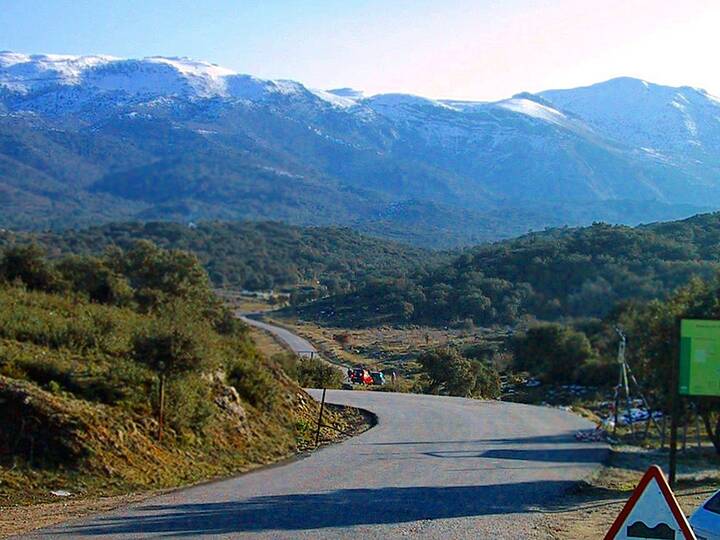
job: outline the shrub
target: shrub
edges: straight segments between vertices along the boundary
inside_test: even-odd
[[[279,394],[278,383],[257,359],[250,357],[235,359],[230,365],[228,371],[228,379],[231,385],[235,387],[242,399],[254,406],[266,410],[271,410],[275,407]]]
[[[173,385],[178,378],[210,369],[215,362],[211,352],[215,349],[209,339],[212,331],[206,322],[195,320],[187,305],[177,303],[167,306],[166,313],[154,320],[150,327],[139,332],[133,337],[132,348],[132,355],[135,361],[146,366],[157,374],[159,387],[158,410],[158,438],[162,439],[164,418],[166,381]],[[174,399],[173,406],[177,408],[186,397],[180,395],[167,397]]]
[[[95,302],[120,306],[129,305],[132,299],[133,291],[125,277],[118,274],[107,265],[105,260],[88,256],[70,256],[61,260],[56,267],[64,282],[68,284],[73,291],[83,294]]]
[[[489,399],[493,399],[499,397],[501,393],[501,383],[500,376],[497,370],[479,361],[471,361],[471,369],[475,379],[475,383],[472,392],[473,397],[480,397]]]
[[[316,357],[311,358],[300,358],[297,362],[297,381],[302,387],[309,388],[339,388],[342,386],[343,376],[339,369],[327,363]]]
[[[35,244],[10,246],[6,248],[0,261],[0,281],[11,283],[19,281],[23,283],[27,288],[33,290],[52,291],[60,288],[59,276],[45,259],[44,250]]]
[[[594,352],[588,339],[584,333],[576,331],[569,327],[558,324],[547,324],[536,326],[528,330],[526,334],[515,337],[512,344],[514,351],[514,366],[517,370],[537,373],[545,382],[560,383],[567,383],[572,382],[575,373],[585,362],[594,357]]]

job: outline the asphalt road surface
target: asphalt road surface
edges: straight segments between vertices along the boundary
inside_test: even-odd
[[[302,356],[317,355],[317,350],[310,342],[302,338],[283,328],[262,322],[244,315],[237,315],[241,320],[247,324],[261,329],[271,333],[278,339],[284,343],[297,355]]]
[[[208,538],[377,538],[418,537],[422,538],[523,539],[546,538],[538,516],[563,504],[563,493],[597,467],[607,452],[599,443],[579,443],[574,440],[573,430],[590,427],[590,423],[561,410],[508,403],[421,395],[357,391],[328,391],[328,401],[365,408],[378,414],[378,426],[340,444],[328,446],[304,458],[230,479],[197,486],[154,498],[123,509],[36,533],[32,538],[107,538],[120,539],[161,537]]]

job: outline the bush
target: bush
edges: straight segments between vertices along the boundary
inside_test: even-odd
[[[69,256],[60,261],[57,265],[57,269],[65,283],[74,291],[84,295],[94,302],[121,306],[129,305],[132,299],[133,291],[126,279],[111,269],[104,260],[94,257]]]
[[[60,289],[60,282],[58,274],[46,260],[43,249],[35,244],[11,246],[6,248],[0,261],[0,280],[8,283],[21,282],[30,290],[53,291]]]
[[[555,383],[572,383],[575,371],[595,355],[588,339],[584,333],[576,331],[569,327],[558,324],[546,324],[530,328],[526,334],[515,337],[512,343],[514,351],[514,368],[520,371],[526,371],[536,374],[546,382]]]
[[[475,384],[471,362],[459,354],[455,349],[445,348],[427,352],[421,355],[417,360],[428,378],[429,383],[427,389],[429,393],[466,397],[471,395]]]
[[[212,391],[208,381],[197,375],[192,374],[175,378],[170,380],[167,387],[167,395],[168,403],[174,403],[173,407],[168,408],[166,416],[166,423],[173,429],[180,434],[194,433],[200,435],[205,427],[213,416],[215,410],[212,399]]]
[[[251,357],[235,359],[230,365],[228,371],[228,380],[236,389],[241,398],[253,406],[269,411],[275,407],[280,394],[277,382],[267,370],[257,359]]]
[[[314,357],[312,358],[300,358],[297,362],[297,381],[303,388],[339,388],[342,386],[343,376],[339,369],[325,362],[318,358]]]
[[[577,368],[574,378],[577,383],[586,386],[602,386],[609,387],[614,385],[617,381],[619,366],[615,359],[599,358],[592,358]]]
[[[493,399],[499,397],[501,393],[501,382],[499,373],[493,368],[479,361],[471,361],[471,369],[475,379],[475,383],[472,392],[472,397],[479,397],[489,399]]]

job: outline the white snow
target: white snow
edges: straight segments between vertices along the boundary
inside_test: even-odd
[[[172,66],[180,72],[186,75],[198,77],[209,77],[214,79],[237,74],[237,73],[229,69],[203,61],[198,61],[183,57],[166,57],[154,56],[143,59],[148,62],[166,64]]]
[[[232,70],[215,64],[183,57],[171,57],[153,56],[140,59],[125,59],[108,56],[32,55],[4,51],[0,53],[0,85],[17,92],[27,93],[46,86],[57,85],[88,85],[104,91],[120,91],[132,94],[143,94],[158,96],[185,95],[203,98],[216,97],[238,97],[246,99],[257,99],[269,94],[294,95],[304,91],[304,87],[299,83],[287,80],[270,81],[239,74]]]
[[[513,98],[495,103],[498,107],[552,123],[557,125],[568,126],[569,124],[568,118],[562,113],[556,110],[526,98]]]
[[[313,94],[322,100],[338,108],[345,109],[355,106],[358,103],[356,98],[340,96],[328,91],[317,89],[309,89]]]

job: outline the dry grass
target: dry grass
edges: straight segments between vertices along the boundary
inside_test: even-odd
[[[410,378],[416,376],[418,367],[413,360],[424,350],[447,346],[462,347],[498,338],[499,332],[494,330],[478,328],[473,330],[443,329],[416,326],[408,327],[383,326],[374,328],[352,329],[318,325],[310,322],[288,318],[281,318],[273,314],[274,322],[287,328],[310,341],[325,355],[334,361],[350,366],[363,365],[379,369],[395,369],[398,373]]]
[[[579,485],[575,491],[567,495],[560,505],[552,509],[542,509],[544,527],[551,538],[569,540],[594,540],[603,536],[619,513],[643,474],[651,464],[667,465],[667,453],[654,450],[646,450],[629,446],[620,446],[612,449],[608,464],[587,481]],[[700,452],[689,452],[680,458],[678,482],[674,492],[684,512],[688,515],[698,507],[700,503],[720,487],[720,472],[718,468],[718,457],[711,448],[706,447]]]

